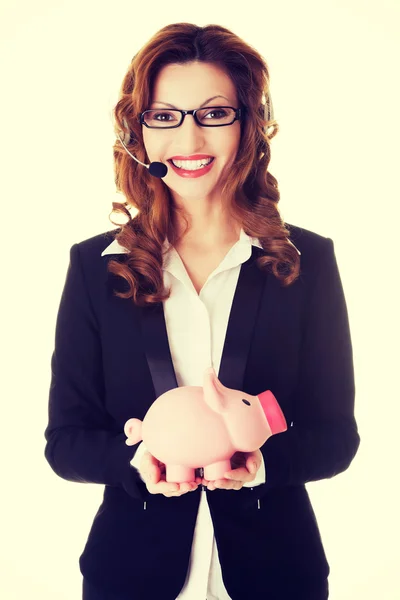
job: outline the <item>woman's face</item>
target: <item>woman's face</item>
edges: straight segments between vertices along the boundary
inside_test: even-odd
[[[173,198],[180,205],[185,204],[186,209],[190,209],[190,203],[197,201],[208,202],[215,202],[219,201],[218,184],[222,173],[231,168],[238,150],[240,139],[240,123],[237,119],[232,125],[220,127],[202,127],[196,124],[193,115],[186,115],[180,127],[169,129],[151,129],[142,124],[142,130],[145,148],[150,161],[159,161],[168,165],[168,173],[162,180],[170,190]],[[238,109],[237,94],[233,83],[227,74],[211,63],[192,62],[185,64],[173,64],[165,66],[155,78],[152,102],[148,109],[169,109],[173,108],[190,110],[206,106],[231,106]],[[198,154],[214,157],[212,167],[198,177],[183,177],[174,170],[170,162],[171,158],[177,156],[189,157]],[[169,117],[160,117],[165,120]]]

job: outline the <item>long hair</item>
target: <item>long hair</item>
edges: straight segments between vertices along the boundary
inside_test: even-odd
[[[117,130],[131,134],[128,150],[144,163],[149,163],[143,141],[139,114],[150,106],[154,80],[161,69],[168,64],[184,64],[196,61],[214,64],[228,74],[236,88],[240,107],[244,107],[245,118],[240,121],[241,134],[239,147],[235,162],[222,182],[221,200],[233,220],[239,224],[248,235],[259,239],[265,253],[256,259],[258,268],[271,271],[286,287],[299,277],[300,263],[298,252],[287,239],[289,233],[277,208],[280,196],[276,179],[268,170],[270,159],[270,141],[279,130],[277,121],[264,119],[264,105],[269,91],[269,71],[265,61],[258,52],[229,30],[219,25],[198,26],[190,23],[178,23],[168,25],[159,30],[133,58],[123,80],[118,100],[113,113]],[[128,252],[126,261],[110,260],[107,267],[110,272],[125,279],[129,289],[125,292],[115,292],[118,297],[133,299],[135,305],[144,306],[160,302],[170,297],[170,289],[164,289],[162,266],[164,253],[163,245],[167,237],[171,245],[177,242],[176,214],[179,208],[173,205],[170,190],[161,179],[153,177],[146,169],[131,158],[118,139],[113,147],[115,181],[117,190],[127,198],[125,203],[113,203],[113,212],[123,213],[129,219],[116,233],[115,238]],[[133,218],[127,207],[136,207],[137,213]]]

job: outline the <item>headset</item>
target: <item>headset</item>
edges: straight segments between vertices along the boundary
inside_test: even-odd
[[[131,140],[131,133],[125,117],[123,121],[126,131],[121,131],[117,132],[117,136],[128,154],[136,161],[140,164],[148,168],[150,174],[156,177],[161,178],[165,177],[168,171],[168,166],[164,163],[155,161],[150,163],[148,165],[142,162],[130,153],[125,144],[128,144]],[[267,122],[274,118],[274,113],[271,95],[268,90],[267,100],[264,105],[264,118]]]

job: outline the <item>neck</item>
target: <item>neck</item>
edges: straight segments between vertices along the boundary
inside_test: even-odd
[[[179,238],[178,243],[181,246],[188,246],[206,249],[220,248],[234,243],[239,239],[240,233],[241,225],[233,220],[232,216],[225,212],[215,206],[207,206],[199,204],[200,209],[196,211],[192,211],[191,214],[184,213],[188,223],[187,225],[180,213],[176,213],[175,227]]]

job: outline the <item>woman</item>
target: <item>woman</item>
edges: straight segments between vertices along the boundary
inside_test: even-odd
[[[73,245],[57,320],[45,455],[55,472],[67,480],[105,484],[104,499],[97,513],[80,561],[84,600],[250,600],[321,600],[327,598],[329,569],[305,483],[332,477],[348,468],[361,442],[354,416],[354,375],[347,309],[331,239],[283,222],[278,210],[279,193],[276,179],[268,171],[271,139],[279,128],[266,112],[263,100],[269,96],[269,73],[264,59],[253,49],[226,28],[179,23],[162,28],[131,61],[115,111],[119,139],[114,148],[116,183],[128,202],[116,207],[130,218],[125,225]],[[212,364],[223,385],[255,395],[269,388],[276,396],[289,426],[286,432],[271,437],[254,453],[237,453],[232,459],[232,469],[222,480],[206,481],[199,470],[194,483],[176,484],[165,482],[165,467],[140,444],[125,445],[124,423],[131,417],[142,419],[158,395],[178,385],[202,385],[204,370]],[[141,163],[161,162],[169,168],[164,176],[154,177]],[[125,206],[138,209],[133,219]]]

